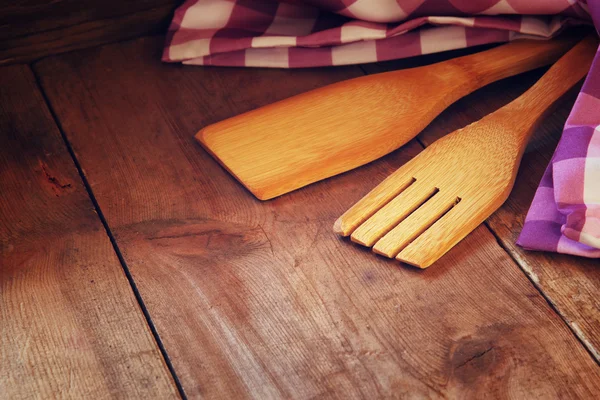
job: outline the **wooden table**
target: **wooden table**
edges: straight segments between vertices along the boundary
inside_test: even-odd
[[[540,127],[525,159],[509,202],[429,270],[420,271],[377,256],[332,234],[332,221],[382,179],[440,136],[479,118],[513,99],[540,76],[541,70],[493,84],[456,103],[407,146],[367,166],[267,202],[257,201],[193,140],[193,134],[202,126],[285,97],[343,79],[415,64],[414,60],[359,66],[302,70],[278,70],[190,67],[160,63],[162,36],[144,38],[50,57],[34,63],[0,68],[0,398],[300,398],[598,398],[600,394],[600,315],[597,295],[600,284],[600,264],[595,260],[523,251],[514,244],[540,177],[551,156],[576,92]],[[416,63],[432,62],[427,56]]]

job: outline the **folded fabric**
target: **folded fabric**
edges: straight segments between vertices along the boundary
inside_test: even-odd
[[[201,65],[272,67],[291,68],[353,64],[388,60],[478,45],[502,42],[522,37],[550,38],[568,24],[589,20],[585,5],[570,0],[322,0],[285,2],[249,0],[189,0],[177,9],[168,32],[162,61]]]
[[[579,1],[574,0],[288,0],[283,2],[250,0],[188,0],[176,11],[167,35],[162,61],[198,65],[294,68],[354,64],[389,60],[485,44],[505,42],[519,38],[550,38],[569,25],[590,23],[592,14],[597,27],[600,22],[597,12],[600,0]],[[518,243],[530,249],[555,251],[600,258],[600,114],[600,61],[596,61],[567,125],[563,138],[538,191]]]
[[[600,53],[597,54],[582,89],[568,118],[559,144],[536,193],[517,244],[529,249],[552,251],[596,258],[600,258]],[[596,26],[600,26],[600,5],[597,1],[589,4]]]

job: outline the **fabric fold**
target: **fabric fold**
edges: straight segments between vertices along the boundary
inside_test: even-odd
[[[533,200],[517,244],[527,249],[552,251],[596,258],[600,256],[600,53],[597,53],[580,93],[567,120],[559,143]]]
[[[178,62],[195,65],[243,66],[286,68],[313,67],[374,62],[401,58],[486,44],[499,43],[523,37],[547,39],[555,35],[565,27],[574,24],[589,23],[589,15],[583,5],[565,0],[481,0],[477,1],[441,0],[323,0],[287,2],[247,0],[188,0],[177,9],[169,29],[162,59],[166,62]]]

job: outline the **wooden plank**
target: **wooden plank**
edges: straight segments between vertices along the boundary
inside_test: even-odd
[[[597,299],[597,294],[600,290],[600,264],[598,260],[557,254],[526,251],[515,244],[534,195],[546,167],[549,163],[579,89],[575,88],[559,104],[554,112],[540,125],[525,155],[512,193],[505,205],[486,222],[502,245],[518,263],[522,269],[552,304],[596,359],[600,362],[600,305]],[[498,82],[487,87],[456,103],[431,124],[420,137],[421,143],[428,145],[445,134],[462,127],[482,117],[488,113],[506,104],[530,87],[542,74],[545,70],[538,70]],[[408,60],[402,60],[393,62],[371,65],[366,68],[372,73],[387,71],[404,67]],[[431,57],[427,62],[434,62],[447,57],[446,56]]]
[[[294,71],[188,67],[160,64],[158,58],[163,38],[145,38],[136,41],[45,59],[34,67],[80,161],[189,397],[249,398],[374,397],[478,398],[593,397],[600,393],[600,376],[597,364],[484,226],[478,229],[430,270],[418,271],[381,258],[336,237],[331,227],[336,218],[375,184],[420,150],[416,143],[367,166],[268,202],[258,202],[193,141],[193,134],[204,125],[313,87],[357,75],[354,67]]]
[[[175,385],[148,327],[112,246],[85,190],[75,167],[40,93],[30,68],[26,66],[2,67],[0,74],[0,223],[0,375],[0,397],[12,399],[51,398],[140,398],[145,397],[177,398]]]
[[[90,1],[84,2],[73,0],[50,1],[46,0],[33,0],[26,3],[6,0],[0,0],[0,64],[28,62],[45,56],[122,40],[165,31],[172,17],[175,7],[180,4],[180,0]]]

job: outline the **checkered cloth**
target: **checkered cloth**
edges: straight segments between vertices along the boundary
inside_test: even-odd
[[[589,257],[600,258],[600,52],[598,52],[571,113],[567,120],[561,139],[549,166],[546,170],[536,194],[517,243],[527,249],[553,251]],[[593,19],[600,22],[600,18]],[[600,13],[595,16],[600,17]]]
[[[551,37],[567,24],[589,18],[585,5],[572,0],[325,0],[279,2],[271,0],[188,0],[176,10],[167,38],[162,61],[201,65],[296,68],[364,63],[394,59],[490,43],[504,42],[519,37]]]
[[[198,65],[293,68],[353,64],[389,60],[484,44],[504,42],[519,38],[551,38],[567,25],[589,23],[591,17],[600,28],[600,0],[415,0],[286,0],[188,0],[176,10],[168,33],[162,61]],[[518,243],[526,248],[561,252],[600,258],[600,114],[600,63],[597,59],[569,119],[561,142],[536,195]]]

